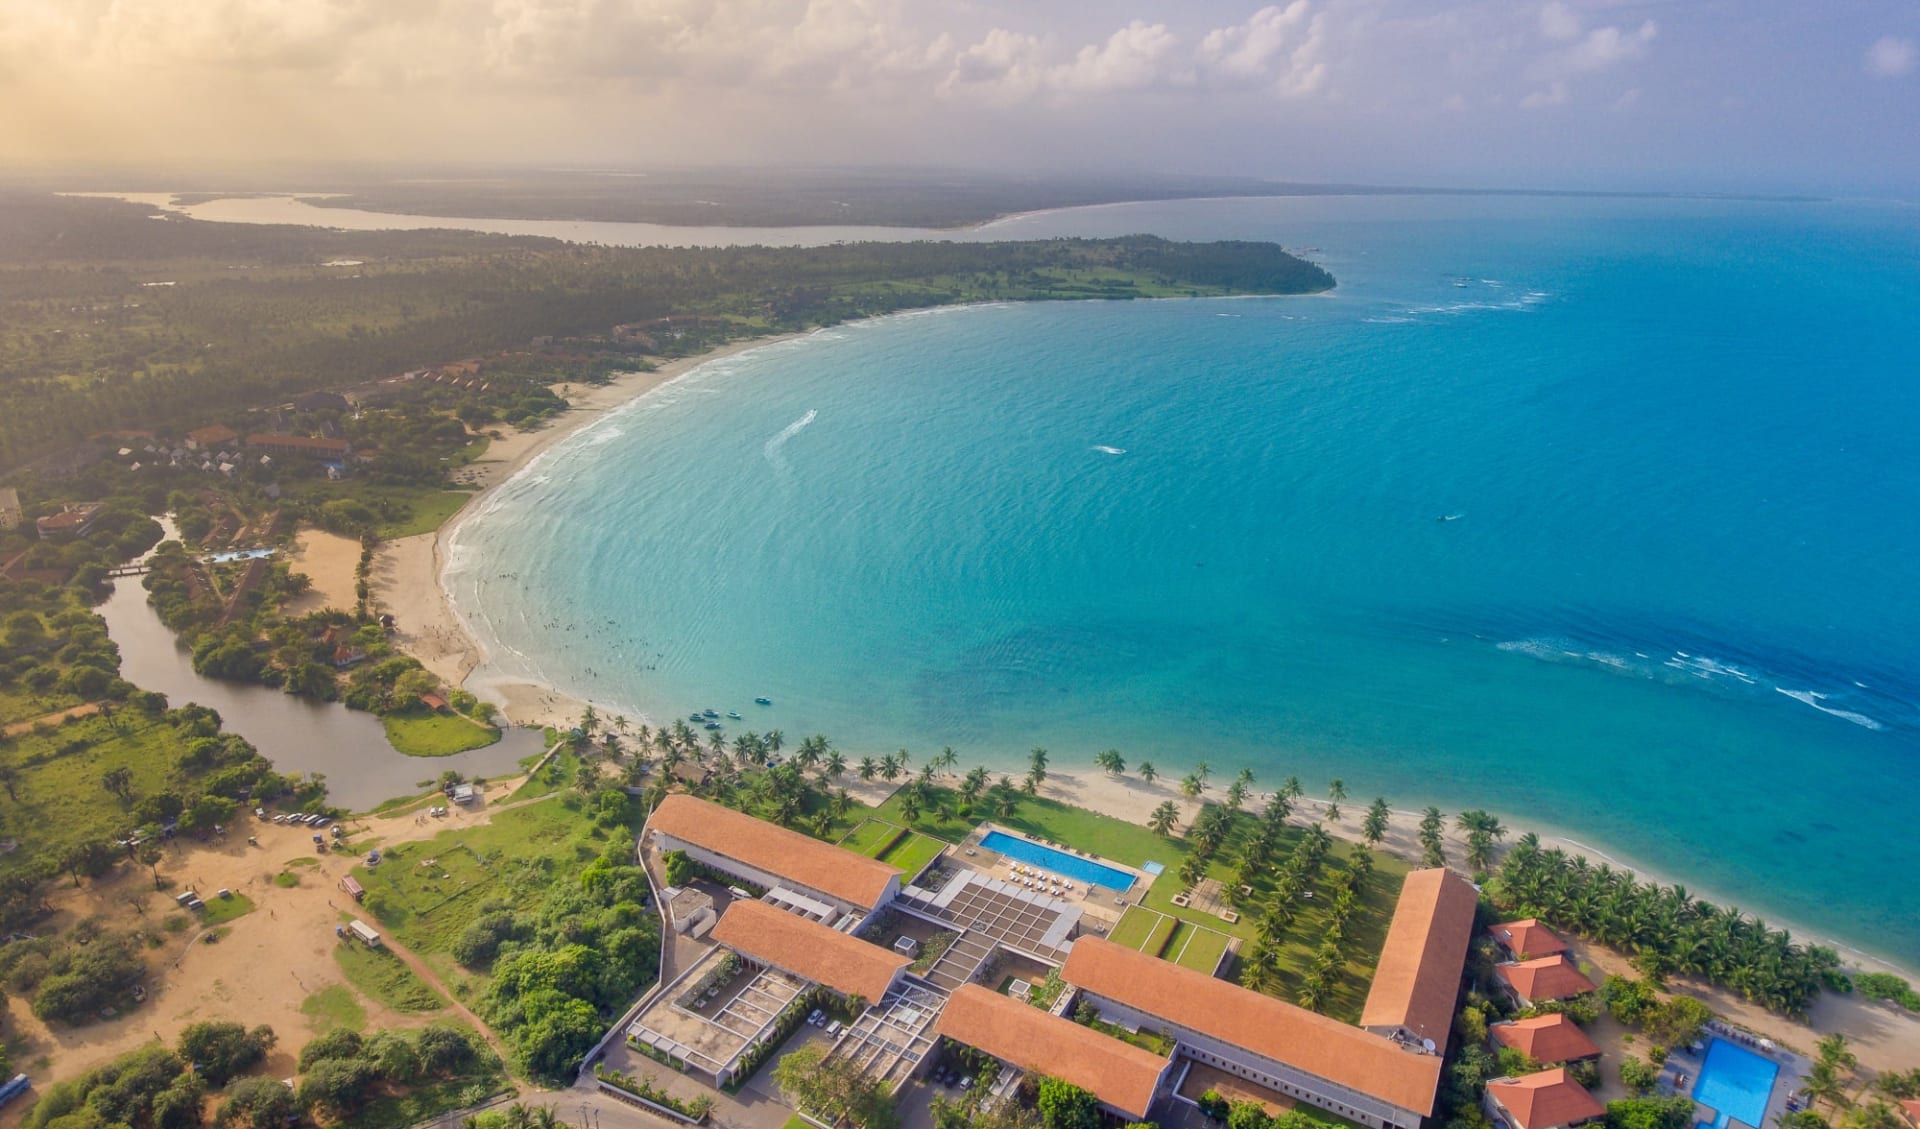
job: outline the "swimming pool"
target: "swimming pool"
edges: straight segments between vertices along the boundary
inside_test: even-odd
[[[1128,891],[1136,880],[1132,874],[1022,838],[991,830],[981,841],[981,847],[1092,886],[1096,885],[1120,892]]]
[[[1757,1129],[1762,1123],[1779,1068],[1776,1063],[1727,1040],[1716,1038],[1710,1042],[1692,1092],[1693,1101],[1716,1110],[1715,1129],[1726,1129],[1730,1118]]]

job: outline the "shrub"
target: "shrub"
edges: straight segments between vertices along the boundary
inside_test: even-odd
[[[207,1021],[189,1025],[180,1033],[179,1050],[182,1057],[195,1065],[197,1074],[216,1087],[224,1086],[229,1080],[261,1061],[276,1042],[276,1037],[270,1026],[259,1026],[249,1031],[237,1022]]]

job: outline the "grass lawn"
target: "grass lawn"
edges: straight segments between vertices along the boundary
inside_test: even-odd
[[[198,920],[203,927],[220,926],[254,911],[256,905],[244,895],[235,893],[225,898],[214,896],[204,897],[204,910],[198,914]]]
[[[30,721],[83,704],[83,699],[74,695],[57,691],[35,692],[17,686],[0,691],[0,726]],[[54,660],[49,664],[64,669]]]
[[[429,840],[402,845],[386,853],[379,867],[356,866],[352,873],[366,891],[362,914],[430,964],[442,979],[465,997],[464,986],[483,987],[486,978],[459,965],[448,953],[454,941],[486,905],[501,905],[525,911],[543,902],[555,881],[572,878],[581,867],[604,850],[611,834],[626,839],[632,832],[622,826],[610,832],[596,827],[572,807],[575,797],[564,797],[496,814],[485,827],[451,827]]]
[[[1210,929],[1195,927],[1184,932],[1184,944],[1177,948],[1171,944],[1162,955],[1185,967],[1210,975],[1214,973],[1226,953],[1230,939],[1226,934]]]
[[[1108,935],[1109,941],[1137,950],[1143,948],[1149,937],[1166,918],[1160,913],[1135,906],[1128,908]]]
[[[877,857],[900,838],[904,830],[900,825],[877,819],[867,819],[857,826],[842,839],[838,845],[868,857]]]
[[[343,1027],[357,1031],[365,1030],[366,1013],[353,992],[345,986],[335,984],[309,995],[302,1003],[300,1009],[316,1033],[322,1033],[336,1027]]]
[[[33,871],[42,861],[56,866],[63,853],[85,841],[117,838],[133,829],[133,818],[122,802],[104,790],[100,781],[113,769],[125,768],[131,771],[133,799],[179,787],[181,777],[174,767],[186,750],[183,731],[123,709],[111,721],[96,716],[74,721],[46,733],[29,733],[13,738],[4,758],[18,773],[12,791],[17,798],[9,804],[8,826],[16,830],[32,828],[31,836],[22,834],[22,849],[0,856],[0,875]],[[160,868],[164,876],[179,851],[170,846]]]
[[[361,992],[398,1011],[412,1013],[432,1011],[445,1007],[446,1001],[439,993],[423,981],[396,956],[383,950],[370,948],[356,941],[342,940],[334,946],[334,957],[351,983]]]
[[[928,836],[914,833],[896,842],[879,856],[880,861],[898,867],[909,876],[916,875],[937,857],[948,844]]]
[[[419,708],[402,713],[383,716],[382,721],[389,744],[397,751],[408,756],[427,757],[447,756],[494,744],[502,738],[499,730],[481,726],[456,715],[432,712]]]
[[[536,774],[531,777],[511,794],[510,801],[518,801],[548,795],[566,788],[576,778],[580,763],[577,755],[571,747],[563,749]]]
[[[959,796],[941,788],[943,804],[930,805],[910,827],[935,836],[958,842],[980,822],[991,821],[1034,836],[1070,844],[1092,854],[1134,867],[1153,860],[1166,868],[1144,893],[1137,887],[1127,895],[1139,905],[1202,928],[1249,940],[1255,938],[1260,909],[1271,892],[1272,874],[1256,877],[1254,894],[1241,909],[1241,921],[1231,924],[1211,914],[1174,906],[1170,899],[1183,889],[1177,873],[1189,850],[1186,841],[1157,835],[1143,826],[1046,798],[1020,796],[1012,813],[991,812],[984,802],[968,815]],[[1349,956],[1323,1007],[1324,1014],[1346,1022],[1357,1021],[1402,883],[1411,866],[1387,854],[1375,852],[1375,869],[1363,887],[1359,907],[1349,921],[1343,946]],[[1280,946],[1280,983],[1288,988],[1302,980],[1324,935],[1327,915],[1321,904],[1306,903]],[[1208,875],[1231,887],[1242,844],[1258,825],[1255,815],[1237,814],[1227,840],[1209,862]],[[1322,901],[1331,880],[1361,846],[1335,841],[1313,886]],[[907,827],[897,794],[870,814]],[[1295,824],[1282,835],[1274,858],[1283,859],[1305,831]],[[1146,951],[1152,951],[1153,937],[1145,938]],[[941,805],[954,814],[941,816]]]

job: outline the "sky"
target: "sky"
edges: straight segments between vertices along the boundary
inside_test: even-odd
[[[1029,171],[1151,171],[1434,186],[1832,192],[1920,196],[1920,4],[1912,0],[1295,0],[1269,4],[1229,0],[88,0],[0,0],[0,168],[155,167],[202,169],[279,162],[569,163],[642,168],[649,164],[931,165]]]

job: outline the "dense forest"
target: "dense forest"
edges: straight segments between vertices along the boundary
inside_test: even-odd
[[[903,309],[972,301],[1315,292],[1335,284],[1327,272],[1268,243],[1176,243],[1152,237],[971,244],[940,242],[846,244],[815,248],[616,248],[449,232],[352,232],[201,223],[109,200],[18,195],[0,198],[0,469],[13,467],[103,429],[196,426],[216,411],[530,346],[537,339],[566,339],[571,353],[594,352],[615,325],[672,325],[653,350],[675,356],[729,338],[802,329]]]

